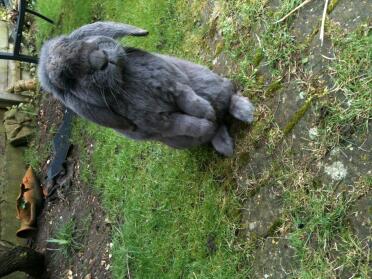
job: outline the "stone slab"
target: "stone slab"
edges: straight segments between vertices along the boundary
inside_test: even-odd
[[[261,248],[259,248],[255,255],[253,266],[252,278],[266,278],[279,279],[296,278],[294,276],[299,265],[295,258],[295,254],[294,249],[290,246],[289,241],[283,238],[267,238],[264,242]]]
[[[372,248],[371,225],[372,225],[371,221],[372,203],[372,192],[369,192],[367,195],[358,200],[352,208],[350,213],[348,217],[348,220],[353,231],[357,237],[362,244],[362,246],[368,249]]]
[[[299,121],[285,140],[282,146],[294,160],[296,160],[297,164],[305,167],[306,166],[312,163],[312,155],[310,150],[314,143],[317,138],[313,133],[318,133],[317,128],[313,122],[316,117],[314,112],[311,107],[305,114],[303,118]]]
[[[345,185],[350,187],[351,191],[354,183],[364,176],[372,176],[372,160],[371,156],[372,144],[372,133],[370,132],[372,128],[372,123],[369,124],[369,132],[362,134],[354,134],[349,140],[348,144],[346,145],[335,148],[331,151],[328,157],[322,162],[323,172],[322,179],[324,183],[330,183],[341,182]]]
[[[278,91],[273,101],[274,105],[274,109],[273,107],[276,122],[281,129],[284,129],[297,111],[302,107],[308,97],[301,87],[301,82],[294,80],[289,83],[284,85],[282,89]]]
[[[308,53],[308,61],[304,65],[304,69],[310,74],[314,75],[318,75],[318,79],[328,83],[330,79],[328,75],[329,67],[336,57],[336,55],[333,48],[333,44],[329,37],[325,36],[324,38],[323,45],[321,45],[320,37],[317,34],[310,43]]]
[[[299,10],[298,15],[294,20],[291,27],[292,33],[298,42],[304,42],[308,37],[313,32],[316,27],[317,29],[321,20],[324,7],[324,0],[314,0]]]
[[[283,209],[282,200],[281,193],[282,195],[282,190],[281,186],[263,186],[256,194],[245,202],[242,214],[242,220],[243,226],[246,232],[247,238],[265,237],[269,235],[274,225],[280,221],[280,217]]]
[[[372,9],[372,0],[339,0],[336,6],[330,16],[330,18],[346,32],[352,31],[362,24],[364,23],[368,24],[371,19]]]

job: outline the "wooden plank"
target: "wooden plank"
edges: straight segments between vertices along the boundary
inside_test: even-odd
[[[0,90],[5,90],[8,86],[8,61],[6,60],[1,60],[0,58]]]
[[[25,102],[29,101],[28,100],[26,97],[14,94],[0,92],[0,108],[4,108],[8,107],[12,105],[16,105]]]
[[[8,25],[5,21],[0,21],[0,52],[2,51],[7,52],[8,50],[9,45],[8,40]],[[9,61],[0,59],[0,90],[5,90],[8,86],[8,62]]]
[[[3,51],[7,51],[9,46],[8,39],[9,34],[8,33],[8,24],[4,21],[0,21],[0,50]]]
[[[12,86],[15,82],[21,79],[21,72],[20,63],[19,61],[9,60],[8,63],[8,87]],[[13,49],[13,44],[9,44],[9,49]]]
[[[32,76],[28,70],[22,69],[21,74],[21,78],[19,79],[25,80],[32,79]]]
[[[8,61],[8,87],[12,86],[17,81],[21,79],[21,73],[20,62],[18,61]]]

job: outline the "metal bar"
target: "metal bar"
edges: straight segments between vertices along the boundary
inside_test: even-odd
[[[26,1],[24,0],[20,0],[19,3],[19,12],[17,20],[16,38],[14,48],[14,55],[16,55],[20,54],[21,48],[22,33],[23,29],[25,13],[26,9]]]
[[[10,53],[0,52],[0,59],[14,60],[26,62],[37,64],[38,63],[38,59],[39,58],[30,56],[19,54],[14,54]]]
[[[13,54],[4,52],[0,52],[0,59],[4,59],[21,61],[26,62],[37,64],[38,63],[38,59],[39,58],[21,54],[21,47],[23,27],[24,27],[25,13],[28,12],[45,20],[53,24],[55,23],[50,19],[38,13],[27,8],[27,4],[26,0],[19,0],[18,13],[18,15],[16,27],[16,34],[14,47]]]
[[[27,7],[26,10],[27,12],[39,17],[52,24],[54,24],[54,21],[45,16],[44,16],[37,12],[29,9]]]

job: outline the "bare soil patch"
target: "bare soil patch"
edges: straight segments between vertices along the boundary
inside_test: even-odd
[[[45,277],[52,278],[111,278],[110,265],[110,250],[111,242],[110,238],[111,226],[101,206],[98,195],[90,187],[79,180],[80,165],[78,148],[73,147],[69,154],[65,164],[66,173],[60,175],[70,176],[67,182],[58,190],[52,199],[47,199],[38,220],[38,233],[32,244],[35,249],[45,254],[47,270]],[[55,100],[47,95],[41,103],[38,119],[38,126],[40,130],[40,139],[38,143],[38,150],[42,151],[53,139],[53,132],[57,130],[63,118],[63,107]],[[68,248],[58,243],[51,243],[47,240],[55,239],[67,224],[73,224],[72,235],[73,243]],[[38,171],[42,185],[45,186],[48,166],[52,157],[42,163]]]

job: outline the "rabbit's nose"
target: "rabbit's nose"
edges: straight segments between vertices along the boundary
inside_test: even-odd
[[[96,50],[92,52],[91,52],[89,56],[89,62],[93,69],[94,68],[96,70],[103,70],[107,67],[109,60],[108,62],[108,58],[105,52],[101,50]]]

